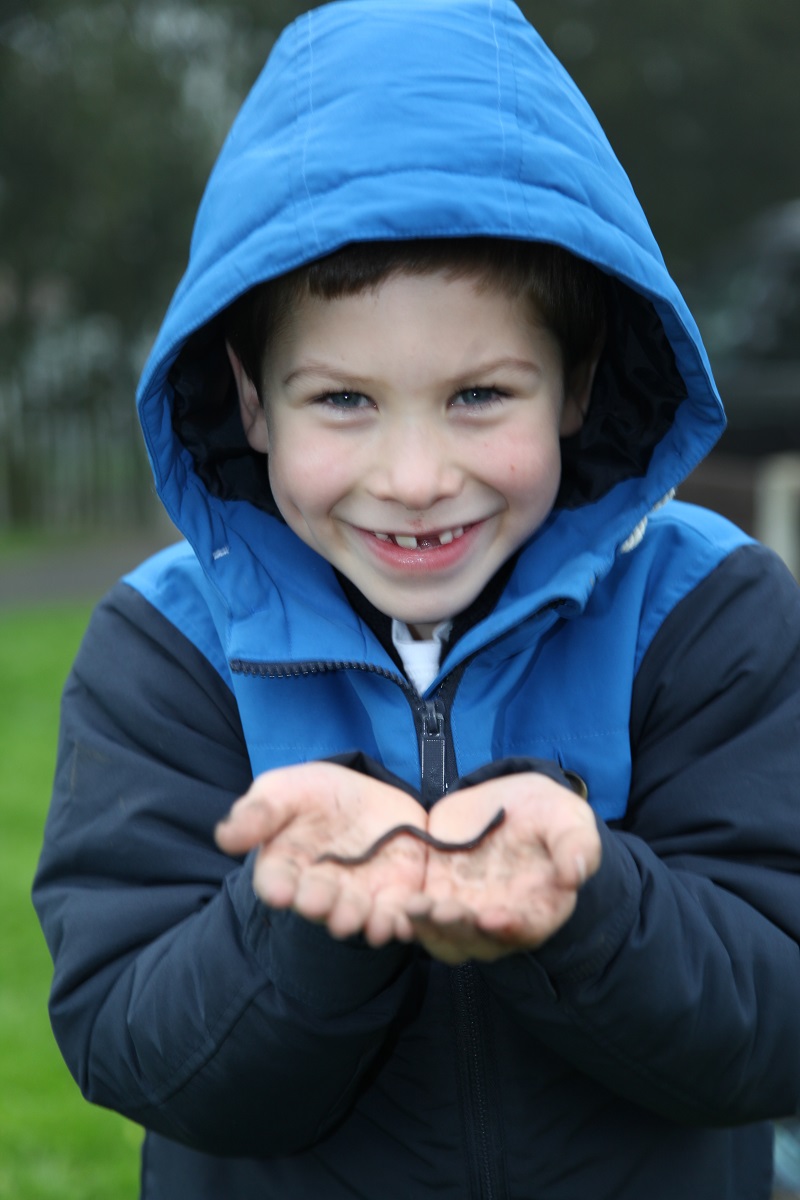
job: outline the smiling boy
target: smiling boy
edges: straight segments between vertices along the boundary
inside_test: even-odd
[[[189,263],[144,370],[137,400],[160,496],[186,539],[133,571],[99,604],[65,690],[55,790],[33,896],[55,961],[50,1013],[61,1049],[86,1096],[144,1125],[142,1197],[197,1200],[426,1200],[767,1200],[771,1174],[771,1119],[800,1110],[800,831],[795,794],[800,752],[800,606],[797,585],[775,557],[721,518],[670,498],[721,433],[725,422],[698,331],[664,264],[625,175],[583,98],[510,0],[341,0],[313,11],[285,31],[225,143],[199,210]]]
[[[498,267],[491,268],[491,247],[431,244],[426,264],[424,247],[362,247],[345,255],[384,261],[385,277],[356,292],[329,298],[283,284],[288,310],[270,341],[261,379],[253,381],[229,346],[247,439],[254,450],[268,457],[269,481],[275,502],[288,527],[344,575],[380,610],[412,626],[417,637],[430,637],[433,627],[467,608],[506,561],[532,535],[552,510],[560,482],[560,437],[578,433],[587,405],[600,344],[589,348],[590,360],[572,365],[566,381],[562,347],[524,287],[524,279],[504,281]],[[552,268],[555,250],[545,258],[538,246],[528,270]],[[447,254],[465,257],[459,272],[446,271]],[[413,254],[417,274],[403,269]],[[524,263],[524,247],[515,250]]]
[[[272,499],[286,524],[358,590],[356,595],[392,620],[391,637],[402,668],[421,695],[434,679],[455,617],[466,613],[552,511],[561,480],[561,439],[580,431],[605,332],[603,279],[595,269],[550,245],[451,239],[447,241],[357,244],[245,295],[226,318],[231,337],[226,343],[248,444],[265,459]],[[545,777],[471,787],[453,803],[441,797],[430,814],[384,786],[314,767],[263,777],[217,831],[218,843],[231,854],[261,846],[253,873],[255,891],[271,906],[289,907],[341,937],[363,932],[375,947],[394,937],[415,940],[445,961],[488,960],[538,946],[571,915],[578,887],[599,864],[599,841],[590,810]],[[357,873],[320,859],[331,854],[359,857],[375,837],[384,838],[392,825],[420,829],[452,845],[471,840],[495,810],[504,826],[470,863],[465,883],[463,858],[402,844]],[[443,765],[437,795],[448,787]]]

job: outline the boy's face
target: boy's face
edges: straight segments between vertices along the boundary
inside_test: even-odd
[[[392,276],[374,290],[331,300],[308,296],[298,301],[272,341],[262,384],[263,409],[255,388],[231,352],[248,440],[255,449],[268,453],[270,482],[276,503],[291,529],[353,582],[378,609],[407,623],[420,638],[467,607],[511,554],[536,531],[552,509],[560,481],[560,435],[578,431],[588,397],[593,369],[588,366],[568,395],[556,337],[535,322],[529,301],[474,282],[439,274]]]

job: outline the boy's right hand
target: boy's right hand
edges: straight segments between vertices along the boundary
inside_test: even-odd
[[[596,818],[589,804],[567,787],[537,772],[523,772],[495,778],[449,794],[434,804],[429,817],[429,833],[444,841],[454,843],[471,839],[502,806],[505,816],[503,823],[475,849],[466,853],[429,851],[424,893],[409,900],[408,911],[417,939],[432,956],[452,965],[472,959],[492,961],[513,953],[538,949],[567,922],[575,909],[580,888],[600,868],[602,845]]]
[[[217,843],[228,854],[243,854],[259,846],[253,878],[255,893],[272,908],[291,908],[309,920],[325,924],[332,936],[342,938],[362,931],[370,945],[380,946],[394,938],[409,940],[413,931],[404,907],[407,897],[423,889],[426,863],[425,846],[411,837],[402,835],[389,842],[373,860],[354,870],[330,861],[317,862],[322,855],[331,853],[347,857],[359,855],[384,833],[402,823],[424,830],[428,819],[422,806],[401,790],[335,763],[313,762],[270,771],[259,776],[215,831]]]

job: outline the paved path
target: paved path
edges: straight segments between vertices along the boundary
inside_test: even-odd
[[[96,540],[44,551],[20,551],[0,558],[0,610],[66,601],[96,601],[125,573],[147,557],[171,541],[170,530],[149,533],[128,534],[116,540]]]

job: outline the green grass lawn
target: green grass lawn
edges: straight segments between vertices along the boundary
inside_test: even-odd
[[[141,1130],[117,1116],[85,1103],[62,1061],[50,1031],[46,1006],[51,963],[29,897],[47,807],[53,770],[60,692],[90,612],[87,605],[0,612],[0,821],[3,825],[0,840],[0,1143],[0,1200],[136,1200]]]

